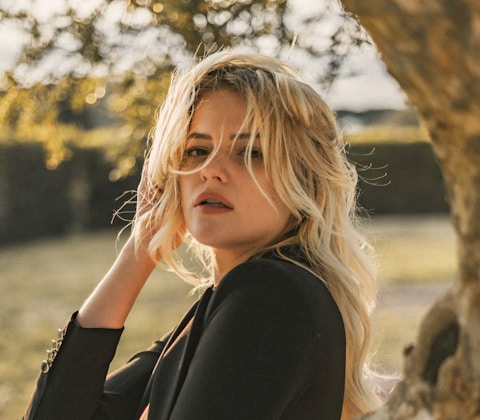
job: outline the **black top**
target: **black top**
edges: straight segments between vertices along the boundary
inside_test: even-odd
[[[80,328],[73,317],[68,324],[60,347],[47,373],[41,373],[24,419],[72,420],[77,419],[137,419],[149,403],[149,419],[201,420],[270,419],[340,419],[343,400],[345,367],[345,333],[340,313],[332,297],[320,280],[304,269],[293,264],[270,256],[245,262],[229,272],[215,290],[208,288],[172,334],[156,342],[147,350],[136,355],[122,368],[105,378],[122,330]]]

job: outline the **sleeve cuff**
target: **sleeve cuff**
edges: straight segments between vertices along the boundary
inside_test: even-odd
[[[51,340],[51,348],[47,352],[47,358],[41,362],[41,369],[42,373],[48,373],[52,367],[55,360],[62,346],[66,340],[67,333],[68,335],[68,340],[73,343],[73,347],[82,348],[82,345],[75,345],[76,342],[83,344],[83,343],[87,342],[91,345],[101,341],[102,347],[111,348],[113,347],[113,353],[114,353],[124,327],[118,329],[98,328],[84,328],[77,322],[76,318],[78,314],[78,310],[72,314],[70,319],[64,327],[57,330],[57,338]],[[105,346],[106,342],[110,345]]]

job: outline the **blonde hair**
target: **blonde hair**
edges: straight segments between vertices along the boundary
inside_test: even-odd
[[[341,311],[346,333],[346,367],[345,390],[342,420],[376,409],[379,401],[364,377],[368,372],[366,363],[371,331],[370,315],[374,305],[376,290],[374,270],[368,253],[369,247],[355,226],[357,218],[356,195],[357,174],[353,166],[347,159],[334,115],[327,105],[311,86],[303,82],[297,72],[285,63],[259,54],[246,54],[224,51],[208,56],[183,75],[175,75],[166,99],[160,111],[148,159],[147,176],[151,197],[155,197],[150,209],[138,215],[134,223],[134,232],[139,242],[148,235],[150,253],[155,258],[159,250],[166,265],[191,282],[193,276],[181,266],[174,250],[185,229],[180,204],[179,177],[189,125],[196,105],[202,96],[212,91],[226,89],[237,93],[244,98],[247,108],[247,119],[252,123],[250,144],[259,137],[266,172],[279,196],[291,211],[291,223],[276,242],[255,251],[257,256],[267,251],[275,251],[281,258],[290,259],[281,252],[285,246],[299,246],[307,262],[305,268],[316,275],[328,288]],[[206,250],[199,244],[195,244],[201,253]],[[208,258],[203,260],[208,270]]]

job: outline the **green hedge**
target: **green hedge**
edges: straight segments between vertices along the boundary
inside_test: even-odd
[[[10,146],[0,146],[0,245],[75,231],[82,231],[109,227],[114,211],[120,207],[125,198],[118,200],[123,192],[135,189],[138,182],[141,162],[136,165],[137,171],[129,177],[117,182],[110,182],[108,176],[113,166],[105,160],[102,152],[97,150],[75,150],[72,158],[53,171],[46,169],[44,162],[45,155],[41,146],[34,144],[18,144]],[[349,158],[356,163],[361,179],[359,185],[359,199],[361,206],[371,214],[414,213],[439,213],[448,211],[441,174],[435,161],[430,145],[425,143],[408,144],[355,145],[348,149]],[[114,226],[119,228],[126,223],[117,221]]]
[[[43,148],[36,144],[18,144],[10,146],[0,145],[0,246],[7,244],[48,236],[53,236],[69,232],[91,230],[111,226],[113,211],[121,205],[116,199],[125,191],[136,189],[137,177],[133,175],[118,182],[110,182],[107,177],[114,166],[106,162],[102,152],[94,150],[75,150],[73,159],[65,162],[55,170],[48,170],[45,166],[45,154]],[[121,226],[117,220],[116,226]]]
[[[371,214],[408,214],[445,213],[449,211],[442,175],[435,158],[430,144],[423,142],[406,144],[396,143],[376,145],[372,144],[354,145],[348,149],[348,157],[356,164],[360,178],[359,183],[359,204]]]

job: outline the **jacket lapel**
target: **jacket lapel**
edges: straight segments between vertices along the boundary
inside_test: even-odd
[[[204,293],[199,302],[189,311],[173,334],[162,353],[152,374],[140,412],[143,410],[148,402],[150,403],[149,412],[149,419],[161,420],[168,419],[174,407],[176,400],[181,389],[188,371],[191,360],[194,354],[203,331],[204,325],[204,316],[213,290],[209,288]]]

